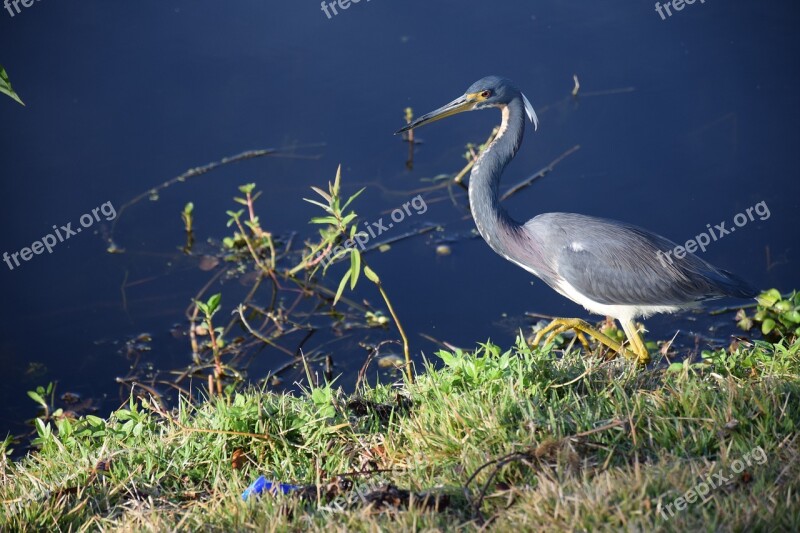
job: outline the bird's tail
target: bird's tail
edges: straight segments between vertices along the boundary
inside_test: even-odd
[[[711,277],[715,287],[720,291],[721,295],[726,296],[746,299],[755,297],[760,292],[747,282],[730,272],[721,269],[717,269],[716,276]]]

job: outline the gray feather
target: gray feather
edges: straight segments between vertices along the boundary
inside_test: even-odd
[[[630,224],[577,214],[561,213],[546,213],[536,217],[524,225],[524,232],[544,245],[542,256],[549,259],[549,268],[543,269],[545,281],[555,287],[561,278],[592,300],[606,305],[685,305],[708,299],[729,296],[744,298],[754,296],[756,292],[741,280],[692,254],[680,259],[665,256],[677,246],[666,238]]]

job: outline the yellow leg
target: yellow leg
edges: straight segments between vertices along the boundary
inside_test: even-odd
[[[544,342],[545,345],[549,344],[554,343],[556,336],[570,329],[563,325],[559,325],[559,326],[553,329],[549,333],[545,339]]]
[[[581,331],[575,331],[576,335],[579,341],[583,347],[587,352],[591,349],[589,345],[588,341],[585,336]]]
[[[559,326],[553,329],[549,333],[549,334],[543,343],[546,345],[554,342],[556,336],[572,328],[563,325],[559,325]],[[587,352],[591,351],[591,348],[584,334],[580,330],[576,329],[574,331],[576,338]]]
[[[637,359],[640,364],[647,364],[650,360],[650,356],[648,351],[635,325],[631,320],[626,322],[622,322],[623,329],[630,343],[633,350],[637,354]]]
[[[635,338],[625,329],[629,339],[636,338],[631,343],[635,345],[637,341],[644,351],[639,351],[639,347],[635,347],[636,351],[634,352],[625,348],[584,321],[579,319],[556,318],[549,324],[537,332],[533,340],[533,345],[538,345],[546,334],[547,335],[545,344],[549,344],[558,334],[570,329],[574,330],[585,347],[589,343],[584,344],[586,340],[585,335],[589,336],[610,349],[626,357],[635,359],[641,363],[645,363],[650,360],[643,343],[633,329]]]

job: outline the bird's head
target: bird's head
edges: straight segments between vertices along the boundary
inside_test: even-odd
[[[538,127],[538,119],[533,107],[523,93],[509,80],[496,76],[488,76],[472,84],[463,95],[442,107],[420,117],[396,132],[398,134],[441,119],[466,111],[471,111],[495,107],[504,107],[516,99],[521,99],[528,117],[537,129]]]

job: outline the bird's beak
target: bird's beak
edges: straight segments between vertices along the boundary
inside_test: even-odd
[[[475,103],[475,99],[466,94],[436,110],[426,114],[418,118],[409,124],[397,131],[395,135],[444,118],[463,112],[472,110]]]

